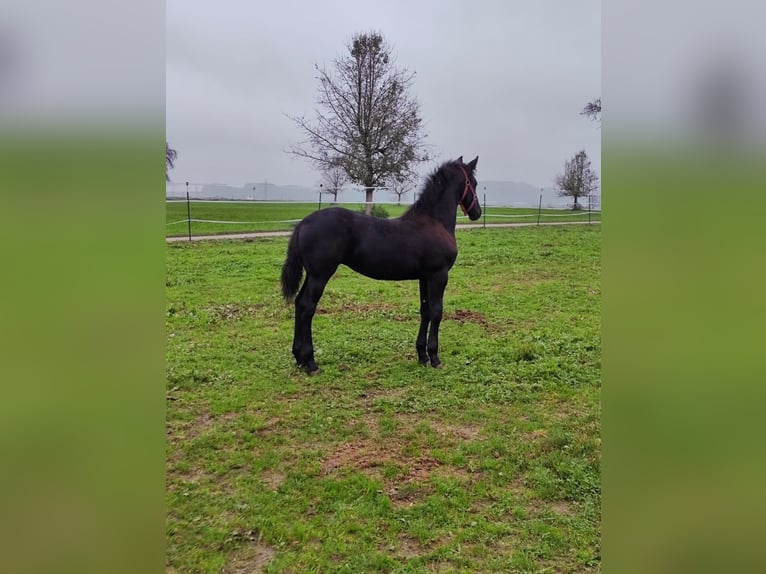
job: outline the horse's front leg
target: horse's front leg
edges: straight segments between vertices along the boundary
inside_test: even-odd
[[[441,362],[438,356],[438,350],[439,344],[438,340],[439,328],[443,312],[443,296],[448,280],[448,273],[444,272],[433,277],[429,280],[427,285],[428,301],[428,313],[430,325],[426,348],[432,368],[441,368]]]
[[[423,365],[427,365],[429,361],[429,357],[426,349],[429,320],[428,294],[427,283],[424,279],[420,279],[419,283],[420,299],[420,312],[421,322],[416,341],[416,347],[419,363]]]

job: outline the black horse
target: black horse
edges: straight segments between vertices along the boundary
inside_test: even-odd
[[[441,364],[438,354],[438,333],[441,320],[443,295],[448,279],[448,273],[455,261],[458,253],[455,237],[456,211],[458,204],[472,221],[481,217],[481,207],[477,197],[474,173],[479,157],[465,164],[461,158],[446,162],[429,176],[419,198],[399,219],[381,219],[335,207],[317,211],[303,219],[293,230],[281,276],[282,292],[288,302],[295,298],[295,328],[292,352],[299,366],[309,374],[318,373],[312,338],[312,320],[325,286],[341,263],[364,275],[379,280],[419,280],[421,321],[416,343],[419,363],[439,368]],[[298,291],[304,267],[306,271],[306,279]]]

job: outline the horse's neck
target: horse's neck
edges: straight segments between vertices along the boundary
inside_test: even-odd
[[[456,214],[457,206],[446,206],[445,213],[444,215],[440,214],[438,216],[434,217],[454,236],[456,225]]]
[[[438,221],[454,236],[456,221],[457,205],[452,200],[454,197],[454,193],[445,192],[441,201],[435,205],[431,216]]]
[[[429,203],[427,208],[420,204],[414,206],[402,217],[425,216],[435,220],[442,224],[448,232],[454,236],[456,221],[457,203],[455,200],[456,189],[451,191],[447,190],[439,202]]]

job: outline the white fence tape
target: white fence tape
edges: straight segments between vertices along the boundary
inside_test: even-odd
[[[233,221],[211,220],[197,219],[194,218],[190,219],[186,219],[166,224],[166,226],[173,225],[180,223],[195,222],[201,223],[224,224],[257,224],[280,223],[292,223],[301,221],[300,219],[282,220],[273,220],[251,221]]]
[[[538,212],[523,214],[494,214],[486,213],[481,216],[509,219],[513,218],[556,217],[571,217],[593,215],[601,215],[601,210],[588,210],[573,211],[569,209],[564,213],[557,214]],[[168,226],[191,222],[217,224],[243,224],[254,225],[265,224],[296,223],[302,219],[276,220],[242,221],[210,220],[191,218],[187,218],[165,224]],[[261,204],[313,204],[309,202],[283,201],[224,200],[199,200],[191,199],[190,203],[203,203],[236,204],[243,203],[256,205]],[[187,199],[173,199],[167,198],[166,203],[185,203]],[[486,207],[517,209],[520,207],[513,207],[487,204]],[[339,204],[349,204],[358,205],[365,202],[335,202]],[[376,204],[397,205],[397,203],[375,202]],[[523,206],[524,209],[538,209],[537,207]],[[465,215],[458,215],[457,219],[467,219]],[[548,207],[542,209],[557,209]]]

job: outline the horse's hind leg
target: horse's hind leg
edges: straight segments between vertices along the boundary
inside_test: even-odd
[[[423,365],[427,365],[429,361],[429,357],[426,349],[428,325],[429,325],[429,316],[428,296],[427,283],[424,279],[420,279],[419,283],[420,299],[420,312],[421,322],[416,341],[416,347],[419,363]]]
[[[296,312],[295,335],[293,346],[293,353],[296,358],[298,365],[311,375],[319,373],[319,369],[314,359],[314,351],[312,333],[312,322],[317,306],[329,277],[325,278],[318,278],[314,276],[308,275],[299,294],[296,299]]]
[[[294,332],[292,351],[298,365],[300,365],[301,347],[301,343],[303,336],[302,334],[304,330],[302,322],[299,320],[298,307],[298,301],[302,299],[305,292],[306,282],[305,279],[294,302],[296,309],[295,313]]]

